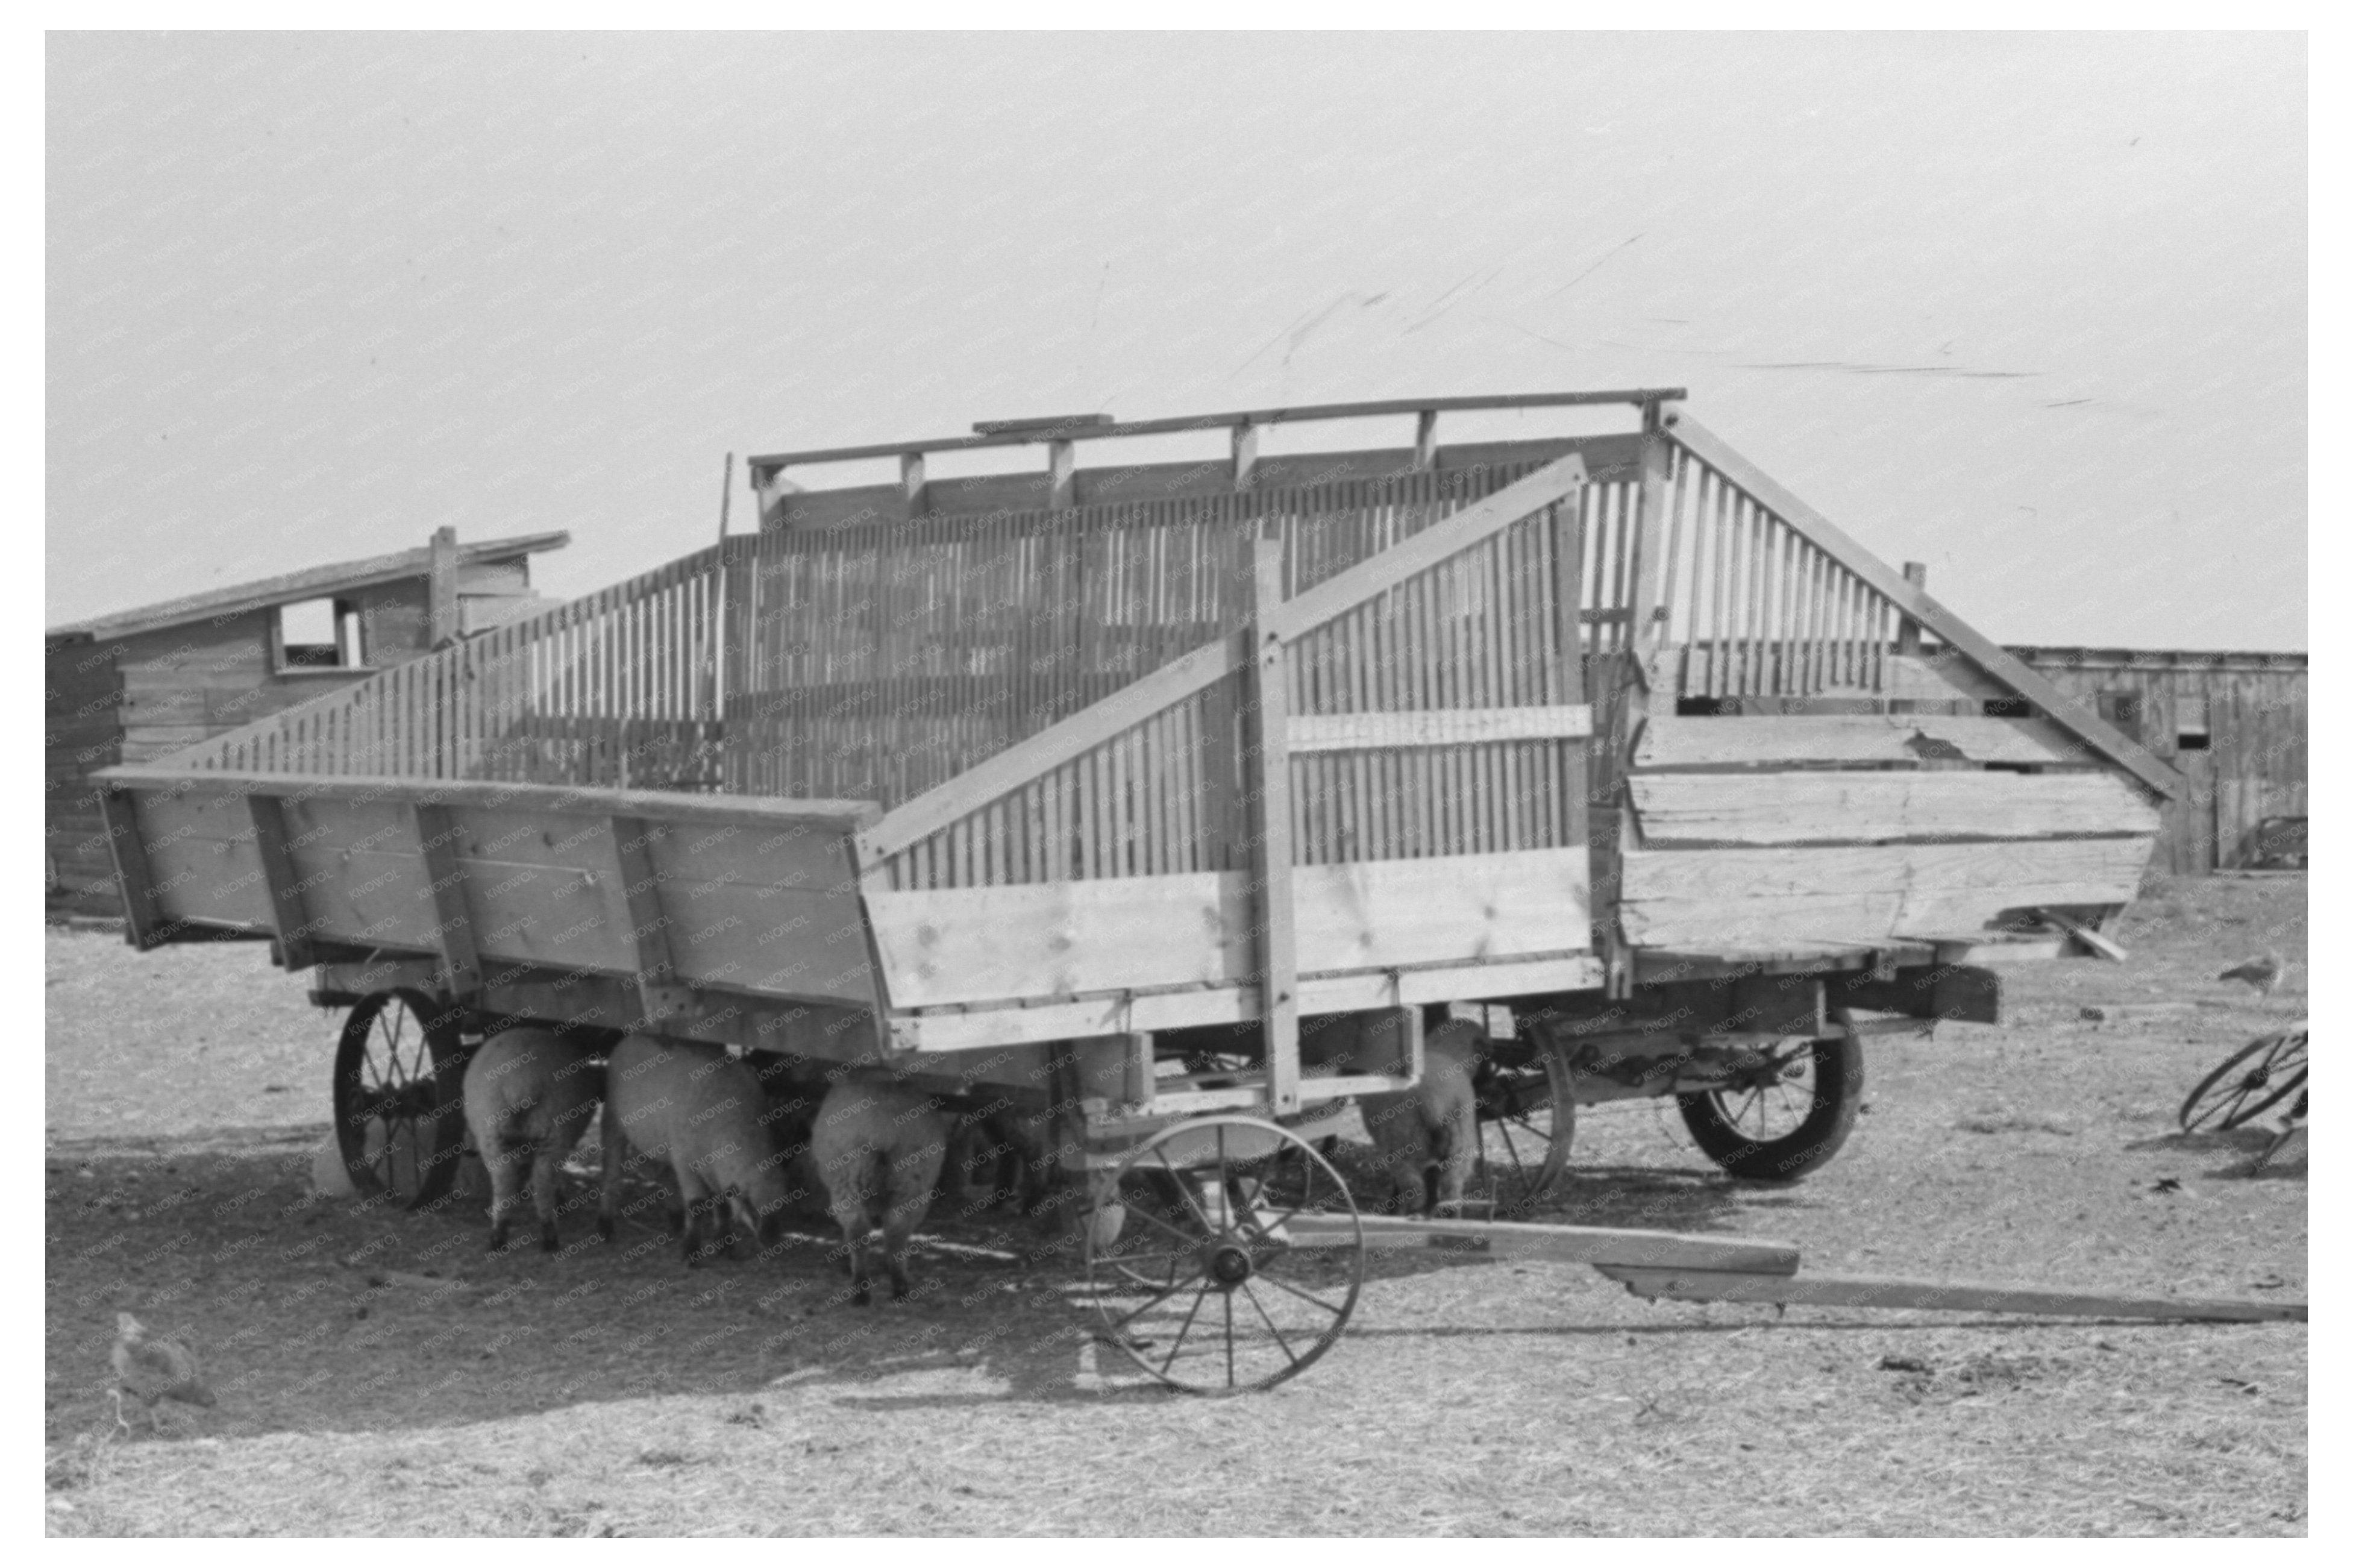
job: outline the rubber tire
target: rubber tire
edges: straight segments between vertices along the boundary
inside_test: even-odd
[[[1728,1173],[1746,1180],[1791,1182],[1821,1168],[1838,1153],[1851,1134],[1862,1097],[1864,1079],[1862,1041],[1841,1035],[1811,1041],[1815,1101],[1796,1129],[1781,1137],[1759,1141],[1746,1137],[1724,1118],[1712,1092],[1676,1097],[1683,1121],[1702,1152]]]

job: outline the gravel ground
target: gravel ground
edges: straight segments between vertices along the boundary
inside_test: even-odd
[[[2184,1326],[1637,1301],[1583,1267],[1377,1258],[1344,1343],[1295,1383],[1240,1401],[1190,1401],[1145,1385],[1090,1341],[1060,1276],[936,1245],[921,1251],[919,1299],[861,1312],[840,1305],[818,1225],[771,1260],[685,1271],[656,1231],[597,1248],[585,1215],[566,1219],[567,1252],[485,1256],[480,1214],[397,1215],[308,1197],[306,1140],[322,1123],[332,1025],[256,948],[205,946],[140,956],[98,935],[50,936],[47,1272],[47,1520],[51,1533],[2072,1534],[2303,1534],[2306,1526],[2306,1332],[2303,1325]],[[2306,883],[2298,879],[2157,882],[2125,926],[2127,964],[2063,963],[2011,971],[2005,1024],[1873,1044],[1865,1115],[1840,1159],[1795,1188],[1739,1184],[1715,1173],[1652,1103],[1589,1110],[1554,1218],[1773,1237],[1799,1245],[1807,1268],[2281,1299],[2306,1293],[2305,1163],[2243,1174],[2263,1133],[2184,1139],[2171,1129],[2181,1094],[2232,1045],[2302,1012]],[[126,1307],[199,1349],[222,1395],[219,1407],[121,1439],[104,1394],[113,1311]],[[2271,945],[2300,965],[2288,991],[2263,1001],[2208,978]],[[2087,1002],[2214,1002],[2130,1024],[2084,1022]],[[1009,1248],[1014,1231],[979,1221],[937,1226],[936,1242]]]

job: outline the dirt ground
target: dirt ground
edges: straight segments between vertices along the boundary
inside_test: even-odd
[[[51,932],[47,976],[47,1516],[50,1533],[1732,1534],[2302,1535],[2306,1528],[2306,1331],[2302,1325],[2201,1326],[1640,1301],[1581,1266],[1376,1258],[1345,1340],[1313,1371],[1269,1394],[1193,1400],[1145,1384],[1069,1304],[1070,1277],[987,1255],[1019,1238],[978,1222],[943,1229],[918,1251],[919,1298],[863,1311],[842,1305],[818,1224],[775,1259],[688,1271],[652,1227],[599,1247],[586,1213],[565,1219],[566,1253],[486,1255],[481,1214],[397,1215],[308,1195],[310,1148],[322,1136],[332,1025],[255,946],[193,947],[139,956],[105,935]],[[2306,1294],[2306,1167],[2300,1153],[2253,1179],[2242,1173],[2265,1132],[2186,1139],[2172,1130],[2181,1096],[2228,1049],[2302,1010],[2306,884],[2299,878],[2154,882],[2123,929],[2130,962],[2046,964],[2008,971],[2005,1023],[1874,1042],[1858,1132],[1831,1166],[1788,1189],[1729,1181],[1699,1158],[1669,1106],[1645,1101],[1588,1109],[1553,1218],[1777,1238],[1799,1245],[1808,1268],[2285,1300]],[[113,1313],[126,1308],[202,1354],[220,1404],[121,1438],[107,1395]],[[2268,1001],[2208,978],[2273,945],[2299,967]],[[2138,1022],[2085,1022],[2087,1002],[2214,1002]]]

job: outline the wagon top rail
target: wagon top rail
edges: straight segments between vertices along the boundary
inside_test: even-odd
[[[1649,412],[1664,403],[1685,400],[1687,389],[1675,387],[1492,395],[1413,399],[1394,399],[1255,409],[1117,422],[1103,414],[1087,414],[976,423],[973,435],[754,455],[747,461],[754,484],[765,486],[787,467],[890,457],[919,457],[926,453],[1221,429],[1240,431],[1259,426],[1415,414],[1421,422],[1418,449],[1430,446],[1436,417],[1440,413],[1550,408],[1632,405]]]

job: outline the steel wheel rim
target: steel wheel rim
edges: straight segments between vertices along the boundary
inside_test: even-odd
[[[427,1000],[414,993],[399,991],[372,994],[356,1006],[346,1022],[339,1064],[339,1146],[354,1187],[368,1197],[387,1196],[412,1207],[427,1202],[448,1184],[455,1150],[442,1149],[451,1111],[441,1075],[452,1066],[446,1044],[437,1050]],[[383,1128],[380,1142],[369,1138],[373,1127]]]
[[[2308,1031],[2297,1030],[2257,1039],[2232,1054],[2192,1092],[2177,1120],[2185,1133],[2232,1130],[2260,1115],[2303,1086],[2306,1080]],[[2257,1059],[2234,1074],[2233,1070],[2251,1057]]]
[[[1088,1225],[1087,1269],[1099,1334],[1156,1381],[1183,1392],[1224,1396],[1274,1386],[1304,1371],[1337,1343],[1362,1289],[1362,1224],[1344,1181],[1313,1147],[1288,1130],[1253,1118],[1219,1115],[1165,1128],[1133,1150],[1117,1169],[1103,1204],[1119,1202],[1141,1182],[1174,1180],[1187,1206],[1188,1225],[1130,1206],[1117,1238],[1103,1243],[1104,1224]],[[1346,1241],[1339,1246],[1293,1247],[1285,1234],[1290,1219],[1305,1213],[1347,1218]],[[1209,1158],[1193,1164],[1171,1160],[1166,1151],[1173,1139],[1213,1135]],[[1228,1134],[1241,1129],[1275,1141],[1274,1153],[1238,1159]],[[1297,1169],[1298,1187],[1274,1181],[1283,1165]],[[1337,1287],[1327,1277],[1337,1270],[1346,1275]]]
[[[1485,1062],[1474,1085],[1481,1142],[1477,1179],[1500,1215],[1525,1215],[1555,1185],[1565,1165],[1574,1129],[1574,1114],[1565,1066],[1551,1049],[1537,1052],[1539,1072],[1512,1072]],[[1570,1103],[1570,1126],[1560,1128],[1557,1107]]]

